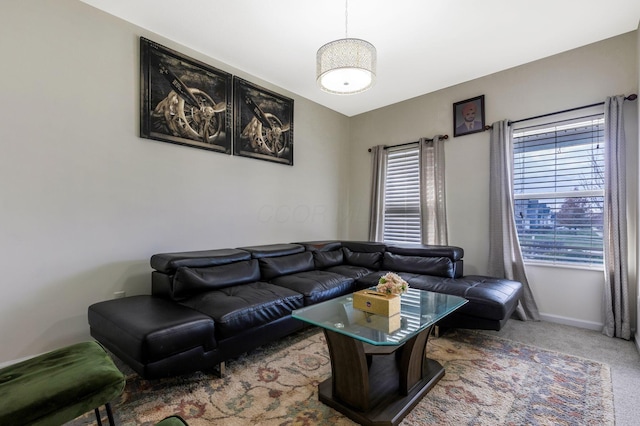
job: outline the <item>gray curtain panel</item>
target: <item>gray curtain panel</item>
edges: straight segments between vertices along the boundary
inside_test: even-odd
[[[526,276],[523,259],[516,229],[514,213],[513,178],[513,148],[512,133],[507,120],[493,123],[490,136],[490,213],[489,272],[492,276],[501,277],[521,282],[524,287],[524,293],[519,303],[516,313],[521,320],[539,320],[539,311]]]
[[[441,135],[435,135],[432,141],[422,137],[419,141],[421,222],[421,239],[423,244],[438,245],[448,245],[445,187],[445,165],[444,142]]]
[[[379,145],[371,148],[372,156],[372,169],[370,222],[369,227],[369,241],[375,241],[380,242],[383,240],[384,210],[384,189],[387,157],[384,149],[384,145]]]
[[[605,101],[605,191],[604,221],[605,225],[604,238],[605,285],[604,300],[605,322],[602,333],[611,337],[617,337],[629,340],[631,336],[628,279],[626,209],[626,168],[625,163],[626,159],[623,114],[624,97],[620,96],[608,97]]]

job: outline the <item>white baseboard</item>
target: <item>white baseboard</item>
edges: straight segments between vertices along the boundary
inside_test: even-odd
[[[601,331],[604,325],[600,323],[589,321],[581,320],[573,318],[559,316],[550,314],[540,313],[540,318],[544,321],[566,325],[592,330]]]

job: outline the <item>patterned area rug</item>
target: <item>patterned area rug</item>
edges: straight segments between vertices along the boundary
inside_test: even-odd
[[[440,362],[445,368],[445,376],[404,420],[401,425],[599,425],[614,425],[612,388],[609,367],[602,363],[544,350],[503,339],[469,331],[454,331],[442,337],[429,339],[428,356]],[[123,426],[151,425],[172,414],[179,414],[192,426],[217,425],[354,425],[352,421],[317,401],[317,385],[330,376],[330,362],[323,333],[313,328],[262,348],[227,364],[227,374],[224,379],[201,373],[170,379],[147,381],[132,373],[128,375],[125,392],[113,406],[117,423]],[[95,418],[90,414],[69,423],[73,425],[95,424]]]

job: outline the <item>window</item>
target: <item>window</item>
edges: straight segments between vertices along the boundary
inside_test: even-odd
[[[384,209],[383,242],[404,242],[421,243],[420,212],[420,188],[419,149],[416,147],[388,150],[384,196]]]
[[[538,262],[587,266],[603,265],[604,151],[604,120],[602,114],[589,117],[514,130],[514,189],[516,225],[524,260],[529,263]]]

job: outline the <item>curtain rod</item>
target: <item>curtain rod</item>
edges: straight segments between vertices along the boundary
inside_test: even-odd
[[[405,146],[419,143],[419,141],[415,141],[413,142],[409,142],[401,144],[394,145],[388,146],[384,146],[384,148],[385,150],[391,148]],[[445,134],[440,138],[445,140],[449,138],[449,136]],[[433,138],[427,138],[426,141],[433,141]],[[370,152],[373,150],[370,148],[369,147],[368,152]]]
[[[606,102],[601,102],[588,105],[572,108],[550,113],[545,114],[513,121],[509,121],[509,125],[521,122],[535,119],[540,118],[548,117],[549,116],[577,110],[584,109],[596,106],[602,105]],[[623,99],[633,101],[637,99],[637,94],[631,94]],[[491,127],[489,126],[485,126],[485,130]]]

